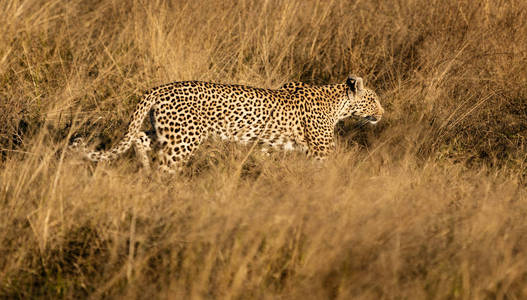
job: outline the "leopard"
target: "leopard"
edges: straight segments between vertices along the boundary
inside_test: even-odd
[[[325,85],[315,85],[299,82],[289,82],[276,89],[269,89],[237,84],[227,84],[199,81],[177,81],[155,87],[145,92],[134,111],[124,137],[110,149],[101,151],[89,150],[82,138],[75,138],[69,149],[82,153],[84,158],[94,162],[114,160],[133,146],[145,170],[150,170],[149,152],[157,148],[157,167],[167,173],[180,173],[202,143],[210,136],[246,144],[253,142],[260,144],[264,148],[277,149],[281,151],[299,150],[318,161],[325,161],[335,149],[334,130],[338,121],[355,116],[367,123],[376,124],[383,116],[384,110],[376,93],[371,89],[365,88],[361,77],[350,75],[344,82]],[[143,123],[148,115],[152,129],[148,131],[142,131]]]

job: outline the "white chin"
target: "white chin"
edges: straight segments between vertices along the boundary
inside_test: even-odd
[[[377,124],[378,122],[378,120],[374,121],[369,121],[370,124]]]

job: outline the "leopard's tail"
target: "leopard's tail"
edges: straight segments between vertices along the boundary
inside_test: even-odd
[[[84,157],[92,161],[107,161],[115,159],[121,154],[127,151],[138,137],[140,132],[143,121],[156,101],[157,97],[151,92],[146,92],[136,107],[124,138],[116,145],[106,151],[91,151],[87,150],[83,141],[78,138],[69,146],[71,150],[83,153]]]

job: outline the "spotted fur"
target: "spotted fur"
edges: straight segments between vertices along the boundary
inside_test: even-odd
[[[80,150],[89,160],[96,161],[112,160],[134,145],[144,167],[149,168],[149,160],[147,152],[151,150],[153,142],[157,143],[159,164],[163,171],[179,171],[189,159],[198,147],[208,136],[213,135],[226,139],[247,143],[255,140],[266,146],[286,150],[300,149],[307,152],[308,156],[320,159],[326,158],[335,147],[333,137],[334,127],[339,120],[353,116],[358,116],[374,123],[381,119],[384,111],[374,91],[364,88],[361,78],[352,76],[345,83],[321,86],[314,86],[298,82],[288,83],[276,90],[237,85],[232,85],[193,81],[169,83],[152,89],[145,93],[135,110],[126,134],[120,142],[108,151],[87,151],[82,140],[76,139],[70,148]],[[141,132],[142,123],[148,114],[154,131]]]

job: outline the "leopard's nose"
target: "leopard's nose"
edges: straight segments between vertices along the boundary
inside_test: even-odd
[[[380,115],[381,117],[384,113],[384,109],[380,105],[379,103],[378,112],[379,118],[377,119],[380,119]]]

